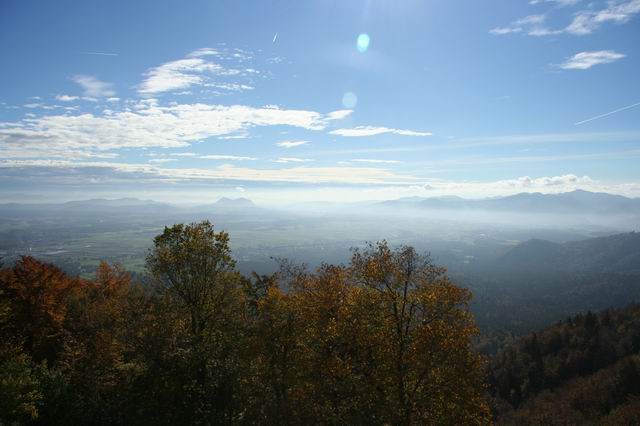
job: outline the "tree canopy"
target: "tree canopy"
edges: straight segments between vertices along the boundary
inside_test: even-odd
[[[477,332],[468,304],[472,294],[449,281],[443,270],[410,247],[391,248],[385,241],[355,251],[348,265],[323,265],[313,271],[283,261],[279,274],[244,277],[235,268],[227,233],[215,231],[212,223],[206,222],[168,227],[156,238],[147,258],[148,277],[144,284],[134,283],[129,274],[117,265],[101,264],[93,281],[69,277],[56,267],[27,257],[0,271],[0,423],[135,424],[488,424],[490,416],[483,383],[486,365],[471,343]]]

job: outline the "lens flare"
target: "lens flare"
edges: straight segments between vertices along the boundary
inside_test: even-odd
[[[351,109],[354,108],[357,104],[358,99],[355,93],[351,92],[347,92],[343,94],[342,103],[345,108]]]
[[[370,42],[370,38],[368,34],[364,33],[363,33],[358,36],[357,41],[357,48],[359,52],[363,53],[367,51],[369,47]]]

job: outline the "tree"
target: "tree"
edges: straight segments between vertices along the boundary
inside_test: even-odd
[[[62,349],[65,336],[64,322],[67,312],[69,299],[76,293],[80,291],[87,284],[80,280],[70,278],[58,268],[50,264],[41,262],[30,256],[22,256],[11,269],[3,273],[1,285],[6,296],[9,300],[14,317],[15,331],[16,335],[22,336],[25,350],[35,362],[46,361],[50,365],[54,364]]]
[[[188,331],[187,347],[194,362],[193,375],[195,382],[194,394],[195,402],[204,415],[210,410],[229,412],[233,403],[235,377],[238,373],[238,359],[236,351],[243,334],[241,322],[243,310],[242,289],[244,280],[236,270],[229,245],[229,235],[224,232],[215,232],[212,224],[208,221],[186,225],[180,224],[165,228],[163,233],[154,238],[154,245],[147,259],[147,267],[161,291],[187,317]]]
[[[446,278],[444,269],[433,265],[429,257],[418,254],[414,248],[405,246],[392,251],[385,240],[362,251],[355,250],[351,263],[353,282],[370,292],[378,307],[371,311],[376,316],[371,334],[380,336],[373,349],[378,352],[382,364],[377,366],[377,374],[386,375],[385,388],[391,391],[386,395],[388,422],[395,424],[475,424],[489,422],[489,411],[482,394],[484,362],[472,347],[471,340],[478,332],[468,306],[471,294],[468,290],[457,287]]]
[[[74,392],[73,402],[77,416],[74,420],[78,423],[105,424],[124,424],[125,407],[131,397],[131,385],[141,373],[142,367],[135,359],[131,336],[137,313],[137,301],[143,296],[139,287],[133,284],[130,275],[119,265],[111,266],[105,262],[101,262],[97,270],[95,279],[87,284],[84,291],[69,304],[66,327],[70,335],[66,343],[60,366]]]

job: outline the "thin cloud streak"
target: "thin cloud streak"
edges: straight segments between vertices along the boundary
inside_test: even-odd
[[[474,148],[486,146],[504,146],[528,144],[560,144],[591,143],[622,142],[636,142],[640,137],[640,132],[587,132],[583,133],[558,133],[523,135],[512,135],[462,138],[456,140],[459,142],[446,144],[409,146],[385,148],[370,148],[315,151],[309,154],[318,155],[341,155],[387,153],[414,152],[446,151],[453,149],[459,149]]]
[[[609,112],[593,117],[578,122],[573,125],[577,125],[576,126],[584,124],[595,120],[609,116],[617,113],[623,111],[633,108],[640,105],[640,102],[638,102]]]
[[[102,52],[81,52],[81,54],[86,55],[108,56],[119,56],[119,54],[118,53]]]
[[[423,132],[411,130],[407,130],[372,126],[359,126],[352,128],[341,128],[329,132],[328,134],[346,137],[362,137],[375,136],[383,134],[394,134],[404,136],[418,136],[416,137],[432,136],[432,132]]]

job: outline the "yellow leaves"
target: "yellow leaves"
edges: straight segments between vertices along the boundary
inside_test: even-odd
[[[225,421],[233,419],[262,424],[274,424],[286,417],[296,424],[479,424],[488,419],[482,384],[484,370],[481,358],[473,351],[469,341],[477,330],[467,309],[470,293],[447,280],[442,270],[408,246],[392,250],[385,241],[356,252],[348,266],[323,265],[313,272],[293,267],[289,276],[254,276],[247,280],[235,271],[228,246],[228,234],[214,232],[212,224],[206,223],[168,227],[156,240],[147,265],[165,290],[154,296],[135,292],[128,274],[120,268],[101,263],[94,284],[73,281],[42,265],[24,266],[24,276],[37,278],[34,288],[20,284],[17,272],[9,288],[50,314],[51,323],[63,323],[69,333],[64,350],[66,379],[100,399],[104,396],[118,398],[120,387],[141,380],[153,395],[182,398],[186,415],[223,414]],[[77,286],[79,296],[70,299],[66,293]],[[220,397],[220,410],[210,404]],[[54,282],[51,290],[39,284]]]
[[[382,243],[364,252],[356,252],[349,267],[323,265],[314,273],[297,274],[289,294],[272,289],[258,306],[264,314],[274,315],[283,308],[295,314],[296,334],[289,337],[295,340],[296,356],[290,360],[289,368],[296,378],[288,387],[295,406],[311,410],[316,418],[331,422],[351,412],[368,412],[379,422],[398,423],[405,414],[416,423],[434,423],[450,409],[458,410],[458,419],[487,418],[482,403],[482,364],[468,342],[476,330],[466,306],[470,295],[441,276],[441,269],[433,266],[408,248],[395,252]],[[399,397],[398,389],[402,389],[403,398]]]

